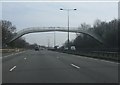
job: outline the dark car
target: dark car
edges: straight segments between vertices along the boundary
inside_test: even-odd
[[[35,51],[39,51],[39,47],[35,47]]]

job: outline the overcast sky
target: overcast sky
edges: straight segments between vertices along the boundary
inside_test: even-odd
[[[67,12],[65,11],[61,11],[58,9],[63,8],[75,8],[78,10],[76,11],[71,11],[70,14],[70,26],[72,27],[76,27],[80,26],[80,24],[84,22],[88,24],[93,25],[93,24],[96,19],[100,19],[102,21],[110,21],[116,18],[118,18],[118,3],[110,2],[72,2],[5,2],[3,3],[2,4],[2,19],[11,21],[17,28],[17,32],[18,31],[24,28],[33,27],[42,27],[59,26],[66,27],[67,25]],[[28,34],[23,36],[28,42],[32,43],[36,43],[42,45],[48,45],[48,39],[49,37],[50,46],[53,46],[54,36],[54,32],[48,32],[50,33],[45,32],[47,33],[36,33]],[[56,32],[56,45],[62,45],[67,39],[67,33],[60,32]],[[72,34],[71,32],[70,37],[71,40],[75,38],[76,36],[73,32]],[[0,5],[1,7],[1,3]]]

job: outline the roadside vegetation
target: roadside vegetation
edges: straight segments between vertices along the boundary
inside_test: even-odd
[[[3,52],[14,52],[20,50],[26,49],[30,49],[34,48],[37,44],[30,44],[27,42],[26,41],[24,38],[20,38],[16,40],[9,44],[8,42],[15,34],[16,36],[16,32],[17,28],[16,29],[15,25],[12,24],[12,22],[5,20],[0,20],[0,29],[2,29],[2,46]]]
[[[118,41],[119,37],[118,37],[120,34],[118,34],[118,25],[120,25],[120,20],[115,19],[109,22],[102,21],[98,20],[96,20],[93,26],[91,26],[87,24],[83,23],[79,28],[80,29],[88,30],[92,30],[95,34],[100,36],[104,41],[105,43],[102,44],[98,42],[98,41],[87,35],[83,34],[77,34],[76,38],[72,41],[70,42],[70,46],[75,46],[76,50],[80,51],[84,50],[82,51],[86,50],[95,51],[99,50],[97,51],[118,51]],[[66,41],[65,43],[61,48],[61,49],[68,46],[68,44]]]
[[[69,53],[73,54],[82,55],[93,57],[103,58],[113,60],[119,60],[118,44],[118,40],[120,40],[120,34],[117,32],[119,31],[118,28],[120,25],[120,20],[116,19],[112,20],[108,22],[104,21],[100,21],[98,18],[94,23],[94,25],[92,26],[88,24],[84,23],[81,24],[78,28],[78,29],[89,30],[90,30],[103,39],[104,43],[99,43],[98,41],[87,35],[79,33],[76,33],[76,38],[69,43],[70,47],[73,47],[73,45],[75,49],[67,50],[66,49],[68,46],[68,42],[66,41],[59,49],[55,48],[54,50],[56,50],[62,52]],[[12,22],[5,20],[1,20],[0,23],[0,29],[2,29],[2,49],[17,49],[15,48],[22,49],[31,49],[38,45],[36,44],[29,44],[24,38],[20,38],[16,40],[9,44],[8,43],[8,42],[16,33],[17,28],[12,24]]]
[[[73,45],[75,48],[75,50],[72,49],[68,51],[64,49],[68,47],[68,42],[66,41],[63,46],[61,46],[58,50],[62,52],[73,54],[81,55],[84,56],[82,55],[98,58],[105,59],[109,60],[120,61],[119,57],[118,40],[120,40],[120,37],[117,36],[120,36],[120,34],[118,34],[118,28],[120,25],[120,20],[115,19],[109,22],[101,21],[98,19],[97,19],[94,24],[95,25],[91,26],[85,23],[81,24],[82,25],[78,28],[80,29],[89,30],[93,31],[96,35],[98,35],[103,39],[104,43],[102,44],[100,43],[96,40],[87,35],[83,34],[76,34],[76,38],[74,40],[70,41],[69,45],[72,47]]]

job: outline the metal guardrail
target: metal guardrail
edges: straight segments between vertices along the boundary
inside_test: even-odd
[[[90,51],[92,52],[88,51],[81,51],[69,50],[71,51],[65,50],[57,50],[55,51],[66,53],[73,54],[77,55],[90,57],[95,58],[103,59],[108,60],[119,62],[120,62],[120,57],[119,59],[120,55],[118,52],[112,52],[98,51]]]

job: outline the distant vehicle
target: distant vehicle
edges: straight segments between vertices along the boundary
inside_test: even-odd
[[[39,47],[35,47],[35,51],[39,51]]]
[[[71,46],[71,50],[76,50],[75,47],[76,46]]]
[[[44,48],[40,48],[40,50],[44,50]]]

